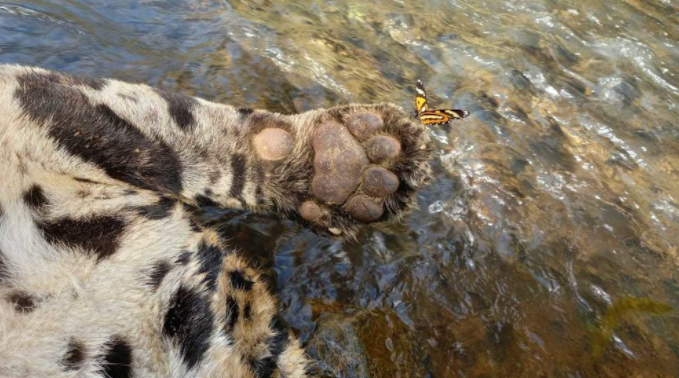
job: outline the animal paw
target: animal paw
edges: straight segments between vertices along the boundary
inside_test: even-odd
[[[361,224],[398,220],[407,212],[416,207],[416,192],[426,183],[430,176],[429,160],[431,156],[430,139],[424,126],[401,108],[391,104],[355,105],[338,107],[314,113],[313,130],[309,138],[313,149],[313,171],[307,195],[299,204],[297,212],[311,227],[321,232],[349,238],[353,238]]]

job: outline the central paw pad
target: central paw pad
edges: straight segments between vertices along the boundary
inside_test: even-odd
[[[297,209],[302,218],[317,226],[324,228],[333,234],[354,233],[358,223],[368,223],[396,218],[414,206],[414,192],[427,180],[429,168],[427,162],[430,153],[426,148],[428,137],[422,126],[412,120],[408,114],[399,108],[391,105],[338,107],[334,117],[322,120],[312,135],[312,142],[314,153],[314,172],[310,189],[311,198],[304,201]]]
[[[314,161],[315,174],[311,190],[314,195],[328,204],[343,204],[358,187],[360,183],[360,176],[362,168],[369,163],[367,156],[363,148],[352,136],[345,126],[335,122],[329,122],[319,127],[314,134],[313,147],[316,153]]]

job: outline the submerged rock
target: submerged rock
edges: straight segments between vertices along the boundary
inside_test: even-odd
[[[317,330],[307,346],[307,354],[315,361],[316,367],[321,377],[368,377],[368,361],[366,357],[366,352],[360,339],[357,334],[352,320],[335,315],[323,314],[319,320]]]

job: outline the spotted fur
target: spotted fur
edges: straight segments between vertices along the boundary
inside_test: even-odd
[[[295,210],[308,195],[313,155],[310,140],[313,127],[328,119],[341,120],[359,107],[354,105],[290,116],[212,103],[204,100],[109,79],[78,78],[37,68],[0,65],[0,210],[0,377],[262,377],[306,377],[309,370],[306,356],[277,310],[276,304],[259,274],[213,230],[194,220],[193,206],[215,206],[256,211],[274,211],[295,218]],[[387,199],[388,217],[396,218],[416,204],[413,194],[427,179],[428,149],[404,147],[404,154],[392,166],[402,180],[398,191]],[[253,151],[252,136],[267,127],[283,128],[295,138],[294,155],[278,163],[264,162]],[[409,129],[410,124],[396,117],[385,121],[396,135],[416,142],[427,140],[420,129]],[[340,211],[329,220],[348,237],[353,236],[359,224]],[[401,111],[389,104],[369,106],[388,115]]]

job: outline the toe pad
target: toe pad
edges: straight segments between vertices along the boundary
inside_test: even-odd
[[[380,218],[383,213],[383,206],[377,203],[369,197],[362,195],[358,195],[349,200],[345,207],[346,211],[353,217],[358,220],[364,222],[371,222]]]
[[[370,136],[374,134],[374,132],[383,127],[383,122],[381,118],[377,115],[372,113],[360,113],[352,116],[349,120],[347,125],[349,129],[354,136],[360,140],[363,140]]]
[[[321,218],[322,214],[321,208],[317,204],[312,201],[306,201],[301,204],[299,211],[300,214],[305,220],[313,222]]]
[[[364,172],[363,191],[370,196],[381,197],[391,194],[397,190],[399,185],[398,177],[393,173],[381,167],[371,167]]]
[[[380,135],[370,138],[366,144],[366,151],[369,158],[372,162],[378,164],[395,157],[399,155],[401,151],[401,143],[393,137]]]

